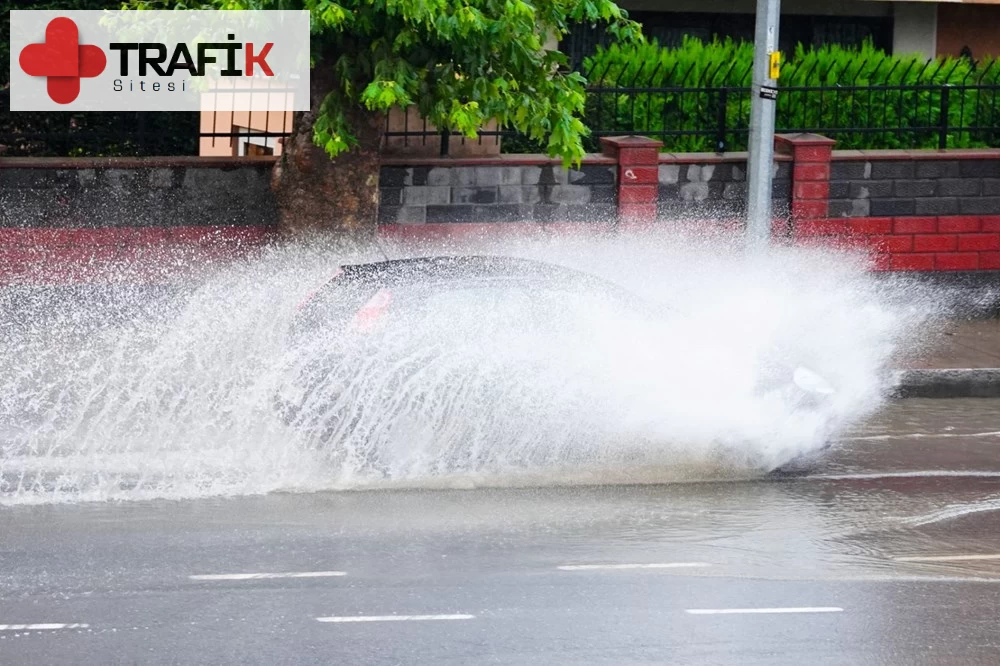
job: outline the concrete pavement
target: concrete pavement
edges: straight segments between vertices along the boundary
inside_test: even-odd
[[[1000,397],[1000,317],[986,319],[952,320],[938,323],[937,328],[926,340],[927,347],[923,350],[902,350],[893,379],[899,397],[940,398],[955,398],[972,397],[989,398]]]
[[[987,319],[955,320],[946,322],[942,327],[933,347],[930,351],[918,354],[907,360],[908,367],[916,369],[952,369],[969,368],[973,369],[992,368],[1000,368],[1000,318],[995,317]]]

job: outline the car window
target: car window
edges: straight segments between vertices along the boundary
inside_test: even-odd
[[[410,289],[406,288],[393,290],[393,302],[387,311],[392,315],[404,317],[415,323],[422,321],[437,323],[450,323],[456,326],[460,323],[473,329],[483,326],[509,325],[524,327],[571,325],[596,317],[619,317],[628,313],[625,305],[602,292],[553,286],[529,281],[497,281],[493,282],[479,282],[466,285],[441,285]]]

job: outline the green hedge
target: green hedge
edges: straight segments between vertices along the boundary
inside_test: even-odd
[[[808,50],[800,45],[782,67],[777,112],[778,131],[814,130],[837,139],[839,148],[931,148],[939,145],[943,88],[949,85],[947,147],[1000,146],[1000,64],[995,60],[975,62],[959,58],[940,58],[929,62],[918,56],[891,56],[867,44],[855,51],[834,45]],[[718,149],[720,110],[725,100],[725,150],[745,149],[750,110],[750,82],[754,46],[726,40],[706,43],[688,37],[679,48],[663,48],[654,42],[625,49],[614,44],[584,61],[592,90],[587,101],[587,125],[596,132],[648,134],[664,140],[666,151],[710,151]]]

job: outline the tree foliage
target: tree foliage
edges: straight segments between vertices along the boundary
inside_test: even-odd
[[[550,154],[574,163],[583,156],[582,139],[589,133],[581,120],[585,97],[583,75],[568,70],[566,55],[545,45],[564,36],[574,22],[607,24],[611,33],[624,42],[641,41],[640,28],[611,0],[266,0],[132,0],[133,7],[153,9],[309,9],[311,16],[313,65],[317,68],[332,68],[336,82],[322,103],[314,127],[314,141],[333,156],[351,148],[358,141],[349,121],[353,105],[376,113],[413,105],[434,125],[475,138],[477,130],[491,119],[543,143]]]

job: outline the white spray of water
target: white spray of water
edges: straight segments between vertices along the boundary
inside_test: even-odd
[[[389,248],[390,255],[475,252],[527,257],[585,270],[673,308],[679,315],[661,320],[638,317],[584,294],[538,324],[518,319],[519,309],[460,290],[433,301],[437,305],[364,336],[321,334],[302,340],[291,335],[297,304],[341,264],[378,260],[376,253],[340,253],[309,244],[270,249],[264,256],[212,272],[190,291],[111,322],[99,308],[64,301],[7,309],[0,370],[0,503],[166,498],[375,487],[465,487],[483,485],[643,482],[753,475],[816,449],[827,438],[875,410],[884,398],[884,366],[930,314],[929,304],[889,297],[860,264],[844,256],[784,249],[752,259],[718,239],[663,242],[646,239],[558,240],[426,248]],[[822,411],[800,409],[781,394],[761,395],[757,388],[765,361],[777,352],[826,376],[839,391]],[[545,293],[530,292],[528,303],[547,303]]]

